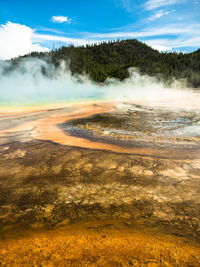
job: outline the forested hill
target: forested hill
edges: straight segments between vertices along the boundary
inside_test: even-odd
[[[200,49],[191,53],[161,53],[142,43],[134,39],[135,40],[130,40],[116,41],[105,43],[76,47],[73,46],[63,47],[57,50],[48,53],[53,63],[58,67],[60,60],[64,60],[70,62],[70,69],[73,74],[79,74],[86,73],[93,80],[97,82],[104,82],[109,77],[113,77],[122,80],[129,76],[128,69],[131,67],[136,67],[142,74],[146,74],[153,76],[169,81],[174,78],[179,79],[186,79],[189,87],[200,88]],[[32,53],[28,56],[46,58],[46,53]],[[14,59],[12,63],[16,63],[19,59]]]

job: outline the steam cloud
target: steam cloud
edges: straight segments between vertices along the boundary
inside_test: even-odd
[[[102,85],[98,85],[93,82],[86,76],[72,76],[70,71],[63,61],[58,69],[52,65],[41,59],[30,58],[28,59],[23,59],[19,64],[17,68],[13,68],[11,71],[7,71],[11,66],[9,61],[0,61],[0,105],[23,105],[49,103],[94,100],[110,100],[123,101],[147,105],[195,108],[200,108],[200,98],[199,93],[184,88],[184,85],[176,81],[168,87],[164,82],[160,82],[154,78],[145,75],[141,75],[134,69],[130,69],[130,77],[122,82],[115,79],[109,79]]]
[[[14,69],[10,72],[6,70],[10,68],[10,63],[2,61],[0,65],[0,103],[17,104],[32,104],[53,102],[66,101],[75,101],[82,100],[93,97],[98,94],[97,89],[90,81],[85,78],[82,82],[78,82],[77,78],[73,77],[67,67],[66,67],[63,62],[57,70],[52,64],[49,64],[45,61],[38,59],[25,59],[20,62],[18,67]],[[78,79],[81,80],[81,77]]]

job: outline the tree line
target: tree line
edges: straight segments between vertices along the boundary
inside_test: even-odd
[[[133,67],[137,68],[141,74],[147,74],[158,78],[168,82],[172,81],[174,79],[184,79],[189,87],[200,88],[200,49],[194,52],[189,53],[173,52],[168,53],[160,52],[134,39],[130,40],[127,40],[104,42],[97,44],[75,47],[72,45],[65,47],[65,46],[47,53],[42,53],[34,52],[28,55],[18,58],[12,60],[12,64],[15,65],[24,57],[36,57],[44,59],[54,64],[55,67],[59,66],[61,59],[69,63],[69,67],[73,75],[78,74],[86,74],[95,82],[103,83],[108,78],[115,78],[121,80],[123,80],[129,76],[128,68]]]

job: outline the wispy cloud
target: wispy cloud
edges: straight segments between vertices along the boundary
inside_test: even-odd
[[[124,9],[128,12],[132,12],[133,10],[133,5],[131,1],[132,0],[120,0]]]
[[[96,39],[89,39],[91,38],[86,39],[82,38],[73,38],[62,36],[53,35],[47,34],[37,34],[35,33],[33,37],[34,41],[38,42],[40,43],[45,41],[50,42],[58,42],[66,44],[72,44],[76,46],[80,45],[84,45],[93,43],[97,43],[100,41]]]
[[[199,34],[200,30],[200,23],[193,23],[189,24],[187,22],[179,22],[161,25],[156,23],[152,27],[152,24],[148,24],[139,30],[133,31],[126,31],[125,28],[120,31],[116,31],[104,33],[77,32],[73,37],[60,32],[59,33],[55,32],[51,34],[50,29],[46,29],[50,33],[40,33],[41,29],[38,31],[25,25],[8,22],[4,25],[0,25],[0,59],[8,59],[29,53],[33,51],[49,51],[49,47],[73,44],[75,46],[95,43],[116,39],[136,38],[146,43],[156,49],[164,51],[173,49],[180,50],[185,47],[191,47],[191,49],[199,48],[200,40]]]
[[[148,44],[152,46],[154,46],[158,45],[163,46],[167,45],[168,47],[170,46],[172,48],[190,47],[192,46],[193,47],[199,48],[200,38],[198,35],[197,37],[193,37],[188,40],[189,39],[185,39],[182,37],[174,39],[173,40],[168,38],[159,39],[155,39],[147,41]]]
[[[181,24],[170,24],[170,25],[154,27],[150,27],[142,29],[139,31],[130,31],[126,32],[126,31],[107,33],[98,33],[90,34],[90,37],[95,38],[124,38],[122,37],[128,38],[147,37],[161,36],[164,35],[173,35],[186,34],[195,35],[199,33],[200,31],[200,24],[193,24],[189,25]]]
[[[146,40],[145,43],[150,46],[160,51],[167,51],[175,49],[177,51],[182,51],[182,48],[185,47],[193,47],[192,51],[195,48],[199,48],[200,38],[200,37],[194,37],[188,40],[181,37],[182,38],[171,39],[167,38],[159,39]]]
[[[70,24],[71,23],[71,19],[67,16],[52,16],[51,21],[55,23],[69,23]]]
[[[167,15],[172,12],[161,10],[160,10],[158,11],[152,15],[148,18],[149,21],[153,21],[162,17],[165,15]]]
[[[38,29],[36,30],[43,32],[50,32],[58,34],[64,34],[64,32],[59,30],[46,27],[38,27]]]
[[[180,3],[180,0],[149,0],[145,2],[144,6],[146,10],[152,10],[162,7],[171,5],[175,4]]]
[[[168,25],[162,26],[162,25],[151,27],[147,27],[140,30],[142,31],[124,31],[108,33],[101,33],[91,34],[87,37],[99,39],[100,37],[102,40],[109,39],[117,39],[136,38],[150,45],[154,48],[158,50],[165,51],[175,49],[181,50],[181,48],[188,47],[199,48],[200,39],[199,35],[200,29],[200,24],[193,24],[189,25],[186,23],[176,23]]]

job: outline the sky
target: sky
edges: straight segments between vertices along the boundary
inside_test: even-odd
[[[99,0],[58,0],[54,1],[48,0],[0,0],[0,59],[8,59],[35,51],[48,51],[63,46],[72,45],[82,45],[111,40],[135,38],[160,51],[176,51],[189,52],[197,50],[200,46],[200,0]]]

